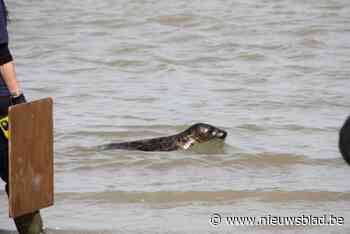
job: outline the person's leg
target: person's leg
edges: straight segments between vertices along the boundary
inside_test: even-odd
[[[0,130],[0,176],[2,180],[6,183],[6,191],[8,195],[8,141]],[[0,117],[3,117],[8,115],[8,108],[11,104],[11,102],[9,98],[2,98],[4,97],[0,98]]]
[[[40,211],[35,211],[35,212],[18,217],[14,219],[15,224],[19,234],[38,234],[43,233],[43,222],[40,213]]]
[[[9,194],[8,185],[8,143],[7,139],[3,136],[1,132],[0,133],[0,176],[2,180],[6,183],[6,190],[7,194]]]

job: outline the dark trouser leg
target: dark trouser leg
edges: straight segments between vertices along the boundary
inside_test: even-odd
[[[6,190],[7,194],[9,194],[8,179],[8,143],[7,139],[3,136],[1,132],[0,133],[0,176],[2,180],[6,183]]]
[[[8,141],[0,129],[0,176],[2,180],[6,183],[6,191],[8,195],[9,193],[8,180]],[[8,115],[8,108],[11,104],[11,102],[10,98],[5,98],[1,97],[0,100],[0,116],[3,117]]]

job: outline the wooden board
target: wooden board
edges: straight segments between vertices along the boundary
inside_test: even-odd
[[[10,107],[9,112],[9,127],[10,131],[9,142],[9,176],[10,196],[9,194],[10,217],[16,217],[53,205],[53,120],[52,116],[53,106],[52,98],[47,98],[40,100],[17,105]]]

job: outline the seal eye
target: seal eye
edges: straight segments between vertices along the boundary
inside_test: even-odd
[[[202,127],[201,126],[200,130],[202,133],[206,133],[210,130],[208,128]]]

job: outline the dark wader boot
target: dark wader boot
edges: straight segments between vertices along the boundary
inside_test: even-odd
[[[43,233],[43,224],[41,216],[39,211],[36,211],[36,212],[28,214],[15,218],[14,221],[19,234],[38,234]]]

